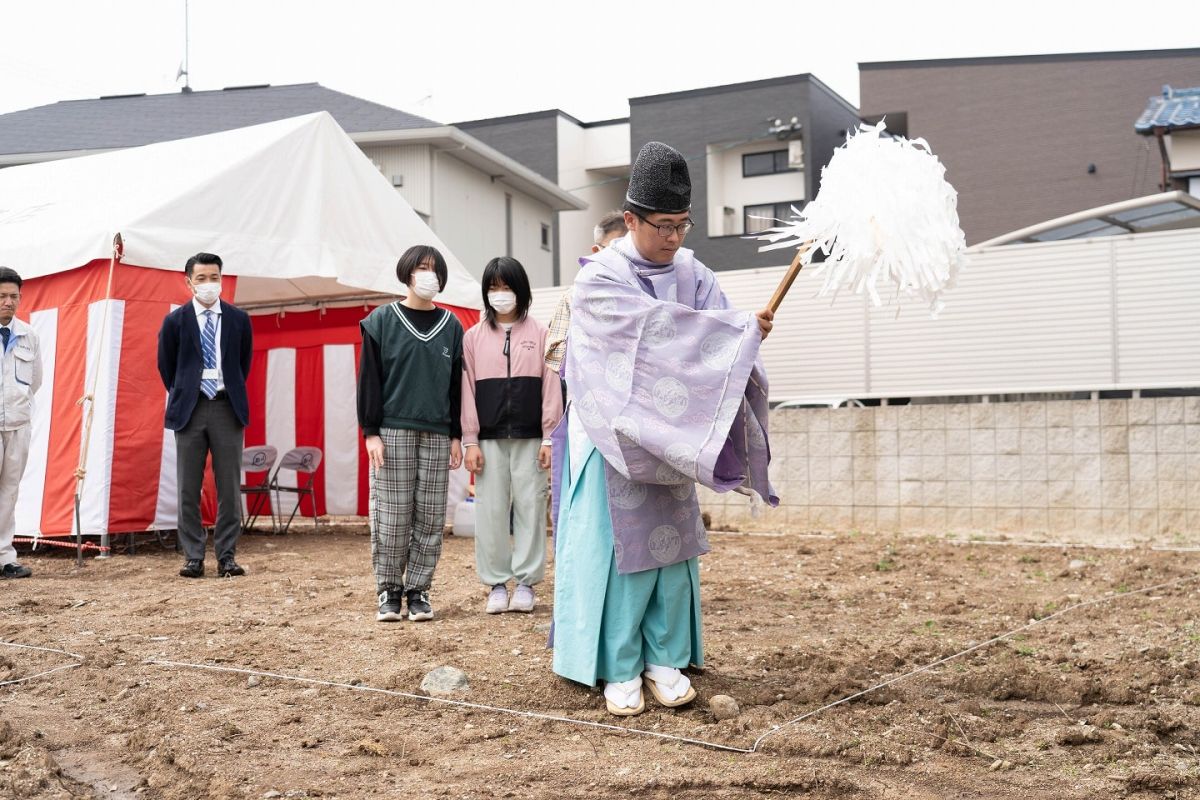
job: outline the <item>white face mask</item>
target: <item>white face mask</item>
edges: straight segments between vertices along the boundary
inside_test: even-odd
[[[504,315],[511,313],[515,310],[517,303],[517,299],[515,293],[508,291],[492,291],[487,294],[489,304],[497,314]]]
[[[197,298],[203,305],[212,305],[220,298],[221,292],[221,282],[198,284],[193,287]]]
[[[419,297],[426,300],[431,300],[441,291],[438,277],[436,273],[432,271],[421,271],[413,273],[412,288],[414,293]]]

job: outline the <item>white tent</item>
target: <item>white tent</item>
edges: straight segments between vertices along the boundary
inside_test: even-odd
[[[29,279],[52,274],[110,256],[114,234],[123,236],[125,264],[179,270],[188,256],[200,250],[221,254],[227,274],[239,276],[237,301],[242,304],[380,293],[402,293],[394,272],[398,256],[413,243],[436,246],[446,257],[451,279],[438,301],[465,308],[481,308],[478,283],[327,113],[320,113],[225,132],[95,155],[0,170],[0,256]]]
[[[41,337],[46,378],[36,401],[29,462],[16,511],[19,535],[71,533],[76,466],[85,466],[80,523],[84,534],[174,528],[176,520],[174,437],[161,426],[165,396],[153,357],[158,329],[171,307],[188,300],[181,270],[188,256],[202,250],[222,256],[236,304],[258,308],[254,321],[255,357],[249,383],[252,422],[246,431],[246,445],[316,445],[324,450],[316,501],[320,513],[358,513],[366,509],[366,471],[354,404],[357,327],[368,306],[402,290],[395,277],[396,259],[412,244],[431,244],[445,255],[449,270],[447,289],[436,298],[470,325],[482,303],[477,282],[326,112],[247,128],[126,150],[0,170],[0,264],[13,267],[26,279],[20,312]],[[93,425],[85,427],[75,400],[92,397]],[[120,262],[110,262],[117,233],[124,243]],[[265,313],[274,306],[287,309],[287,316]]]

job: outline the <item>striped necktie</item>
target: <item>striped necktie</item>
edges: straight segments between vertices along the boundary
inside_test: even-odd
[[[217,369],[216,342],[216,314],[210,310],[202,312],[206,318],[205,325],[202,336],[202,355],[205,369]],[[202,392],[210,399],[214,398],[218,390],[218,381],[214,379],[202,379],[200,387]]]

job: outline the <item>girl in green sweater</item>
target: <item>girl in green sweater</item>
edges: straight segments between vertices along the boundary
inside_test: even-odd
[[[378,594],[377,621],[400,621],[402,599],[406,598],[409,621],[433,619],[429,590],[441,550],[448,484],[448,472],[461,464],[460,406],[463,328],[452,313],[433,304],[433,298],[445,288],[448,273],[444,258],[435,247],[414,245],[405,252],[397,264],[397,278],[406,288],[406,298],[374,309],[361,324],[363,340],[358,379],[358,414],[371,470],[370,499],[371,554]]]

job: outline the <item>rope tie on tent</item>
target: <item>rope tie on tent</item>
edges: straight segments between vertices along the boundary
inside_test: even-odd
[[[123,254],[123,240],[119,232],[114,237],[106,286],[100,327],[96,342],[94,358],[90,362],[92,367],[91,384],[76,404],[82,409],[83,419],[83,436],[81,437],[78,466],[74,472],[76,483],[74,502],[74,521],[77,553],[76,558],[77,565],[82,566],[83,552],[83,534],[81,514],[82,491],[87,472],[86,467],[94,416],[96,387],[100,376],[103,348],[107,335],[109,314],[112,301],[112,290],[115,268]],[[101,550],[103,556],[108,553],[105,532],[102,536]]]
[[[86,459],[86,449],[85,454],[80,461],[80,465],[76,468],[73,474],[77,481],[83,480],[87,472],[83,465]],[[76,403],[77,407],[82,407],[87,403],[94,403],[94,394],[84,394]],[[88,414],[88,427],[90,431],[90,406],[89,410],[83,413]]]

